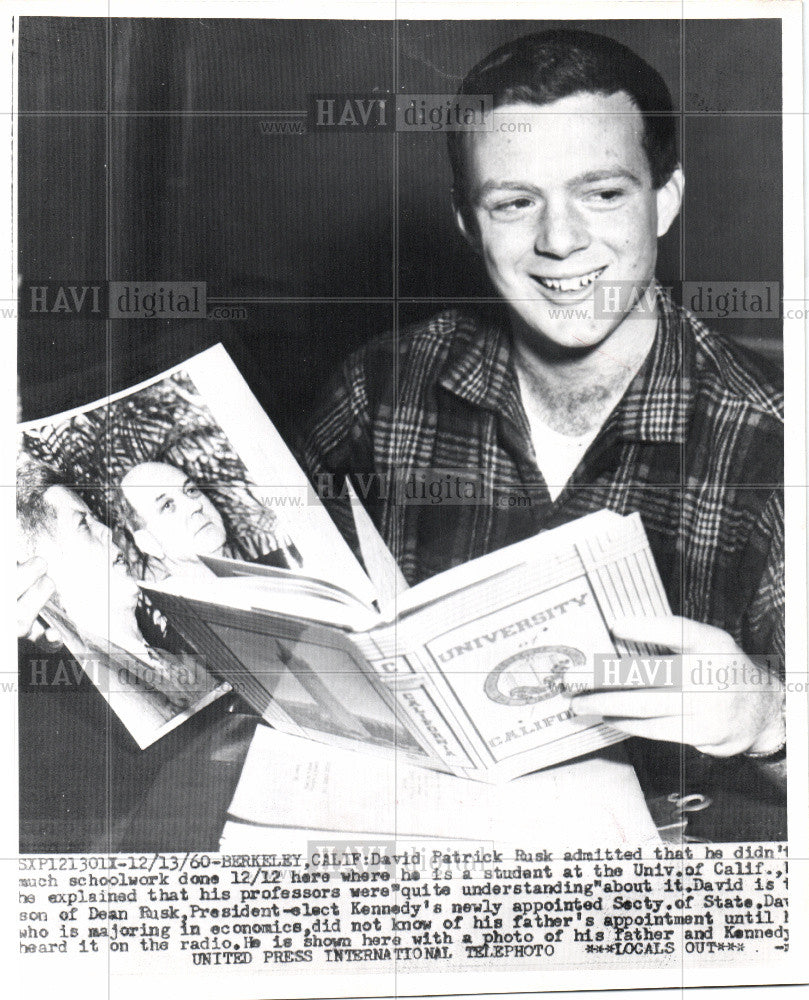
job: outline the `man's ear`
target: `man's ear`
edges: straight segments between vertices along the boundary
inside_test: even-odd
[[[165,552],[160,544],[148,529],[138,529],[133,532],[133,538],[136,545],[142,554],[161,560],[165,559]]]
[[[682,169],[678,164],[666,183],[656,191],[657,205],[657,236],[662,237],[668,230],[679,212],[682,201],[685,181]]]
[[[453,187],[452,194],[452,205],[456,224],[463,237],[475,251],[479,252],[479,241],[477,231],[477,225],[472,212],[464,198]]]

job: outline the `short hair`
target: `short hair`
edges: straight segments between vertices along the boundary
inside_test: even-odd
[[[59,470],[45,463],[23,455],[17,463],[16,508],[18,524],[30,546],[37,536],[43,532],[52,533],[55,524],[56,516],[54,509],[45,498],[46,491],[54,486],[67,486],[67,479]]]
[[[520,37],[499,47],[474,66],[464,80],[457,95],[492,95],[494,108],[515,103],[547,104],[581,92],[609,95],[624,91],[642,114],[644,125],[642,143],[649,163],[653,187],[657,190],[665,184],[678,164],[676,120],[668,87],[658,72],[626,46],[608,37],[579,29],[550,29]],[[454,176],[454,194],[459,207],[468,203],[464,133],[450,130],[447,134],[449,155]]]
[[[162,453],[158,452],[155,457],[142,459],[130,467],[119,477],[117,485],[110,500],[110,505],[113,521],[122,528],[137,531],[148,528],[147,520],[142,516],[125,494],[123,481],[132,470],[143,464],[150,463],[168,465],[180,471],[192,482],[196,485],[196,481],[186,473],[184,468],[173,461],[170,461],[163,457]]]
[[[55,507],[44,496],[51,487],[63,487],[86,503],[95,518],[95,510],[104,510],[105,488],[97,486],[80,486],[71,481],[67,474],[55,467],[22,451],[18,454],[16,482],[16,510],[18,527],[22,533],[28,552],[36,554],[36,540],[44,533],[53,536],[57,525],[57,513]]]
[[[139,465],[148,462],[170,465],[182,472],[192,482],[197,482],[186,473],[184,468],[173,461],[168,461],[159,450],[154,458],[146,458],[132,466],[119,477],[118,484],[111,492],[109,507],[113,530],[114,539],[123,553],[130,573],[143,578],[156,560],[142,551],[135,540],[135,532],[148,528],[148,522],[139,512],[125,494],[122,483],[127,474]],[[229,540],[230,532],[226,523],[225,528]]]
[[[146,521],[124,494],[123,487],[119,484],[113,491],[110,501],[110,507],[113,521],[118,525],[136,530],[140,530],[147,527]]]

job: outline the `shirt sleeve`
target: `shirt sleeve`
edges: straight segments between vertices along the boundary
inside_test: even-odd
[[[752,561],[762,568],[744,619],[742,646],[748,654],[757,655],[767,661],[767,666],[783,679],[785,667],[785,583],[784,508],[783,491],[779,489],[772,493],[751,536],[748,549]]]
[[[314,490],[355,554],[359,557],[359,545],[346,486],[354,474],[372,472],[371,424],[364,353],[362,349],[349,358],[327,388],[300,448],[301,462]]]

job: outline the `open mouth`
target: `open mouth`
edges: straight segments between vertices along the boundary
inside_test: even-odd
[[[581,275],[562,278],[555,278],[533,274],[532,276],[541,286],[551,291],[560,292],[573,292],[578,291],[591,285],[606,269],[606,265],[593,271]]]

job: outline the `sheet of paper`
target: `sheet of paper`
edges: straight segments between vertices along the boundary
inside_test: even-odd
[[[534,843],[558,847],[567,845],[648,843],[658,839],[632,767],[614,750],[530,775],[501,786],[491,786],[400,763],[393,757],[387,759],[322,746],[260,726],[256,731],[229,813],[232,819],[253,825],[257,844],[269,837],[271,828],[286,827],[406,836],[451,837],[519,844]]]

